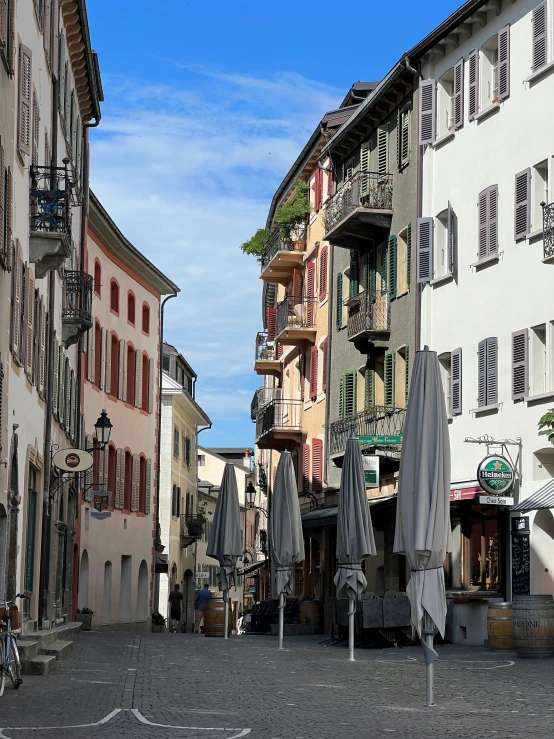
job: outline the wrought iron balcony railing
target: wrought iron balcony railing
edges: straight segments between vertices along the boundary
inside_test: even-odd
[[[315,323],[317,302],[315,298],[287,297],[277,306],[276,327],[277,335],[286,329],[315,328]]]
[[[342,186],[329,200],[323,214],[323,222],[327,233],[332,229],[352,211],[359,207],[363,207],[372,210],[391,210],[393,197],[393,178],[392,174],[386,174],[358,172],[344,182]]]
[[[64,287],[62,309],[62,319],[77,321],[84,325],[92,326],[92,297],[93,279],[91,275],[81,271],[72,271],[66,270],[64,273]]]
[[[261,265],[262,273],[279,251],[305,251],[305,246],[304,236],[301,232],[296,239],[290,238],[285,239],[281,237],[279,229],[275,229],[269,237],[268,242],[261,261]]]
[[[385,446],[397,446],[401,444],[406,410],[405,408],[388,409],[381,406],[374,406],[352,416],[332,422],[329,428],[329,452],[331,456],[344,453],[347,439],[352,436],[365,437],[362,441],[362,446],[380,445]]]
[[[544,258],[547,259],[554,256],[554,203],[552,203],[543,205],[543,246]]]
[[[273,361],[277,359],[277,346],[275,341],[268,341],[267,336],[267,332],[258,332],[256,339],[255,361]]]
[[[187,538],[197,539],[201,538],[204,531],[205,521],[205,517],[191,514],[181,514],[180,519],[180,536]]]
[[[256,441],[262,437],[274,431],[301,431],[301,421],[302,401],[298,399],[273,399],[258,410],[256,422]]]
[[[39,167],[31,166],[30,171],[30,232],[36,232],[62,234],[69,234],[71,230],[71,205],[78,205],[73,184],[70,179],[67,167]]]
[[[375,292],[365,291],[346,300],[345,303],[348,307],[348,317],[347,326],[348,340],[366,333],[381,333],[390,331],[390,304],[388,292]]]

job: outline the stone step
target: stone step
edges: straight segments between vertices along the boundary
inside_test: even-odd
[[[23,639],[19,638],[17,643],[18,647],[18,651],[20,655],[21,660],[28,660],[33,657],[37,655],[40,645],[40,641],[35,639]]]
[[[56,657],[53,655],[41,654],[21,662],[21,673],[24,675],[46,675],[53,670],[56,663]]]
[[[51,655],[55,656],[56,660],[61,660],[68,656],[71,651],[73,647],[73,642],[58,639],[47,646],[43,647],[42,650],[45,655]]]
[[[82,624],[79,622],[69,622],[60,626],[45,630],[41,630],[31,633],[23,634],[19,637],[21,641],[39,641],[39,653],[45,647],[58,640],[71,640],[72,637],[81,630]]]

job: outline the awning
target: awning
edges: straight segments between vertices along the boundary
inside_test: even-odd
[[[554,479],[551,480],[534,494],[511,508],[512,511],[523,512],[529,512],[535,510],[554,508]]]
[[[450,489],[450,501],[456,501],[473,499],[480,495],[484,495],[486,494],[479,484],[477,480],[465,480],[467,481],[451,482]]]
[[[268,559],[265,559],[260,561],[253,563],[237,571],[237,575],[246,575],[250,573],[255,571],[265,565]]]
[[[302,524],[304,528],[336,524],[337,516],[338,506],[330,506],[326,507],[318,508],[302,513],[301,518]]]

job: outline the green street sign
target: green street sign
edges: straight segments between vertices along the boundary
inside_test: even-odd
[[[386,445],[398,445],[402,444],[403,438],[403,434],[399,434],[397,435],[381,435],[363,436],[359,436],[358,439],[361,444]]]

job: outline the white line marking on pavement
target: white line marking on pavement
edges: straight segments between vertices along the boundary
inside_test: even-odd
[[[3,733],[5,731],[10,731],[55,730],[85,728],[99,726],[107,723],[115,716],[125,709],[116,708],[102,719],[97,722],[86,724],[63,726],[35,727],[7,727],[0,729],[0,739],[12,739]]]
[[[240,732],[229,737],[226,739],[238,739],[241,737],[247,736],[251,731],[251,729],[230,728],[216,727],[179,726],[157,723],[149,721],[140,711],[139,709],[130,709],[139,722],[147,725],[173,729],[191,730],[198,731],[231,731]]]

